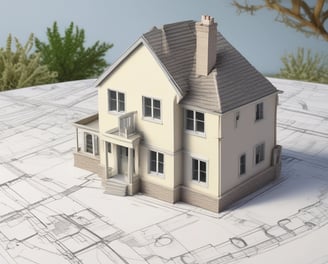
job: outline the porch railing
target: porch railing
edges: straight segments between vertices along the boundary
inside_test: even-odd
[[[130,112],[119,116],[119,135],[127,138],[128,137],[134,134],[135,134],[136,131],[135,116],[137,112],[136,111],[134,112]]]

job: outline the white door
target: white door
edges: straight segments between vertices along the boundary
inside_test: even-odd
[[[119,147],[119,151],[118,156],[119,154],[118,161],[118,173],[122,175],[127,176],[128,174],[128,148],[120,146]]]

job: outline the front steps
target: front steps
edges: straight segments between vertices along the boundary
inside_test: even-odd
[[[126,196],[127,194],[127,188],[128,184],[124,182],[113,178],[111,178],[103,180],[103,185],[105,189],[105,192],[103,193],[107,194],[119,196]]]

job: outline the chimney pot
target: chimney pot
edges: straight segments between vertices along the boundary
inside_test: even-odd
[[[212,25],[214,22],[214,18],[208,15],[202,15],[201,19],[201,23],[204,25]]]

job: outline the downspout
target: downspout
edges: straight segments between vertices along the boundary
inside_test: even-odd
[[[279,100],[278,93],[276,93],[275,109],[274,124],[274,146],[276,146],[277,142],[277,109]]]

